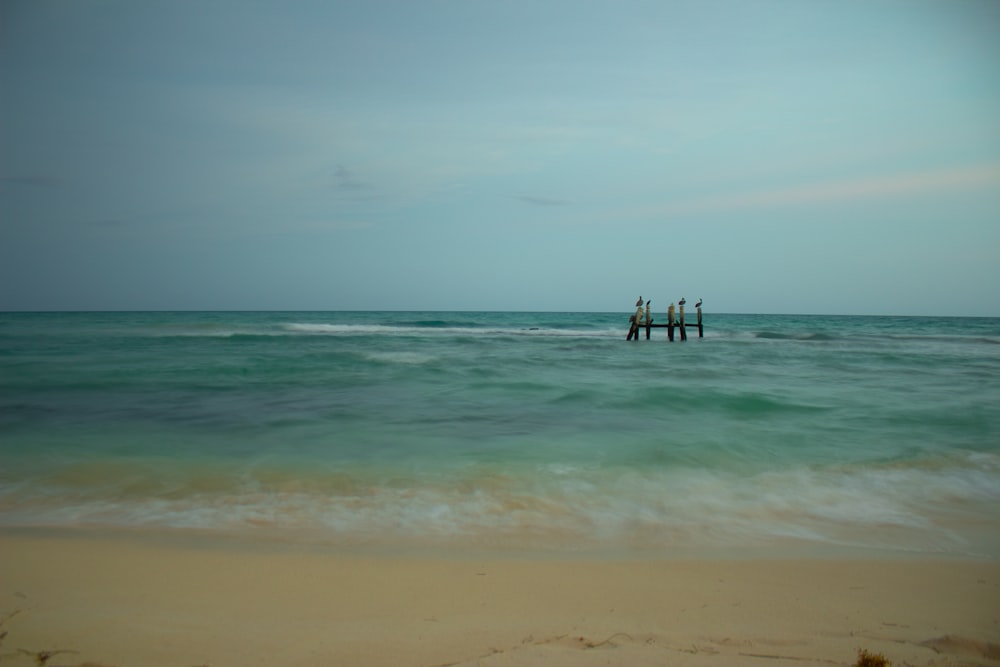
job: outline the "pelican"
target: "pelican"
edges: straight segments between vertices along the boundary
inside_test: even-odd
[[[695,305],[696,308],[700,308],[702,306],[703,300],[701,297]]]
[[[686,299],[682,297],[682,299],[677,303],[682,306],[686,304]]]

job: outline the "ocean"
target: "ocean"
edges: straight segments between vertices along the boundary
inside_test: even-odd
[[[972,318],[704,314],[704,338],[689,324],[687,341],[668,342],[666,329],[652,329],[652,340],[625,341],[630,309],[617,313],[420,312],[240,312],[0,313],[0,530],[90,529],[216,535],[366,549],[639,555],[644,557],[828,555],[1000,559],[1000,318]]]

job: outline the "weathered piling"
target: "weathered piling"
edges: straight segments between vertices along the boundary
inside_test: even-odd
[[[651,328],[666,328],[668,341],[673,342],[675,338],[675,329],[679,331],[681,341],[687,341],[685,317],[685,302],[683,298],[679,303],[679,308],[675,308],[675,304],[671,303],[667,310],[667,320],[665,324],[654,323],[647,300],[644,312],[641,305],[637,308],[636,314],[630,317],[630,327],[626,340],[638,340],[641,326],[645,326],[647,340],[651,340]],[[699,338],[704,338],[704,332],[701,299],[696,305],[696,318]]]
[[[637,309],[634,315],[630,317],[630,326],[626,341],[634,340],[637,341],[639,337],[639,328],[640,324],[643,319],[643,300],[641,295],[635,304]],[[646,308],[646,314],[645,318],[648,323],[649,317],[649,305],[647,301]],[[648,327],[647,329],[647,339],[648,337]]]

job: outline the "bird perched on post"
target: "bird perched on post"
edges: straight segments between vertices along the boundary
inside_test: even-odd
[[[686,299],[682,297],[682,298],[678,303],[678,305],[682,306],[686,304]]]
[[[701,297],[695,305],[696,308],[700,308],[702,306],[703,300]]]

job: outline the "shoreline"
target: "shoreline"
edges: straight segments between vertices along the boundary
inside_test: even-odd
[[[626,542],[614,543],[607,539],[583,541],[575,534],[545,536],[503,533],[490,539],[448,536],[335,536],[308,528],[295,529],[254,526],[243,528],[207,528],[86,524],[76,526],[16,524],[0,526],[0,542],[8,538],[62,541],[96,541],[179,549],[286,554],[293,553],[360,558],[402,558],[428,560],[524,560],[572,562],[663,562],[696,561],[704,562],[795,561],[1000,563],[994,549],[946,550],[942,551],[877,545],[832,543],[820,540],[790,537],[771,537],[730,544],[695,540],[669,545]]]
[[[641,554],[625,558],[588,555],[339,549],[330,545],[133,531],[2,529],[0,535],[0,631],[8,633],[0,645],[4,665],[35,665],[31,652],[60,651],[48,665],[141,665],[149,667],[237,666],[392,665],[427,667],[446,665],[755,665],[854,665],[859,648],[883,654],[896,665],[996,665],[1000,659],[1000,561],[964,559],[940,560],[923,557],[664,558]]]

